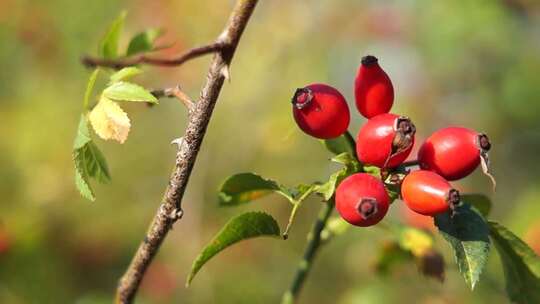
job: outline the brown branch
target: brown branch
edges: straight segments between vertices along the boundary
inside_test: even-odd
[[[218,38],[216,44],[229,46],[225,49],[221,49],[214,57],[207,75],[206,84],[202,89],[199,101],[195,104],[192,114],[189,118],[188,124],[178,151],[174,168],[160,206],[156,215],[148,230],[143,242],[141,243],[126,272],[119,282],[116,299],[116,303],[128,303],[132,302],[142,279],[149,265],[156,254],[162,242],[173,225],[182,215],[181,202],[193,167],[215,105],[225,79],[224,72],[230,64],[241,36],[258,0],[238,0],[230,16],[228,23],[223,32]]]
[[[170,88],[154,90],[151,91],[151,94],[155,96],[153,97],[160,98],[166,97],[170,98],[173,97],[181,101],[188,110],[189,114],[190,112],[190,115],[194,108],[194,101],[183,91],[179,85],[176,86],[171,88]]]
[[[218,41],[213,43],[191,49],[184,53],[174,58],[160,58],[150,57],[146,55],[140,55],[128,57],[114,59],[94,58],[96,57],[84,56],[81,60],[82,64],[90,68],[99,67],[107,67],[117,69],[140,64],[146,64],[158,66],[164,66],[169,67],[174,66],[178,66],[192,59],[206,55],[226,51],[227,49],[233,47],[224,41]]]

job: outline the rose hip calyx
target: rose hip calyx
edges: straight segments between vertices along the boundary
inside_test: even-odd
[[[487,135],[483,133],[479,133],[481,134],[478,134],[478,145],[482,151],[486,152],[490,150],[491,146],[491,144]]]
[[[461,199],[459,191],[455,189],[450,189],[447,198],[447,202],[452,210],[456,207],[460,205]]]
[[[367,66],[372,65],[378,62],[378,60],[375,56],[369,55],[362,57],[361,62],[362,65]]]
[[[374,215],[378,212],[378,204],[377,199],[369,197],[365,197],[367,198],[362,198],[358,204],[357,208],[359,213],[362,217],[364,219],[368,219]]]
[[[298,88],[295,92],[293,97],[292,100],[292,104],[299,110],[304,108],[309,105],[313,98],[313,91],[309,88]]]
[[[392,147],[391,152],[386,161],[384,167],[387,165],[389,160],[395,155],[410,148],[413,143],[416,130],[415,126],[408,117],[400,116],[396,121],[394,128],[396,129],[396,133],[392,142]]]

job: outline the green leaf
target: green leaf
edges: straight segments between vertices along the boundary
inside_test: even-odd
[[[73,155],[75,167],[75,184],[82,196],[92,201],[96,199],[88,179],[93,178],[99,182],[104,183],[110,182],[110,176],[107,164],[105,158],[97,147],[93,142],[89,134],[88,123],[87,117],[82,114],[73,148]]]
[[[132,83],[119,81],[114,83],[108,87],[103,91],[104,96],[110,99],[117,101],[145,102],[158,103],[158,100],[148,91],[142,87]]]
[[[280,237],[280,230],[274,218],[266,213],[260,212],[249,212],[240,215],[230,220],[214,238],[203,250],[194,262],[190,273],[187,279],[186,285],[189,285],[202,266],[217,254],[226,248],[240,241],[251,238],[262,236]]]
[[[359,163],[357,159],[348,152],[344,152],[337,155],[332,158],[331,157],[331,161],[342,164],[346,166],[350,167],[355,170],[359,171],[361,167],[360,163]]]
[[[227,178],[220,188],[218,194],[219,204],[223,206],[234,206],[240,204],[247,203],[272,193],[277,193],[287,198],[292,203],[294,203],[294,194],[283,186],[272,180],[264,178],[254,173],[240,173]]]
[[[109,84],[113,84],[113,83],[125,80],[141,74],[144,72],[142,70],[136,67],[127,67],[115,72],[112,76],[111,74]]]
[[[317,193],[321,194],[323,196],[324,200],[328,201],[334,194],[337,187],[342,180],[346,178],[349,174],[349,170],[345,167],[334,173],[330,176],[328,181],[317,188]]]
[[[473,289],[478,281],[481,273],[486,264],[489,253],[490,246],[489,235],[489,228],[482,216],[475,211],[467,204],[463,204],[455,209],[456,212],[452,217],[449,212],[435,216],[435,223],[442,235],[452,246],[457,264],[460,271],[464,277],[467,284]]]
[[[99,54],[104,58],[114,58],[118,56],[118,44],[120,36],[121,31],[122,31],[126,15],[125,11],[120,14],[117,18],[111,25],[102,40],[99,47]]]
[[[485,195],[481,194],[461,194],[461,201],[462,201],[469,204],[477,210],[484,216],[488,215],[491,209],[492,205],[490,198]]]
[[[338,155],[331,159],[332,161],[346,165],[345,167],[334,173],[330,176],[327,182],[323,184],[318,187],[317,192],[322,195],[324,199],[328,201],[334,194],[336,188],[342,180],[348,176],[361,170],[361,164],[349,153],[345,152]]]
[[[514,234],[505,227],[495,222],[490,221],[489,226],[492,238],[500,256],[505,274],[506,288],[509,298],[516,303],[525,303],[527,304],[540,303],[540,257],[534,253],[532,249]]]
[[[73,150],[76,150],[81,148],[91,141],[91,139],[89,130],[87,117],[85,115],[81,115],[76,135],[73,146]]]
[[[84,96],[83,103],[83,108],[88,111],[89,102],[91,94],[95,85],[96,80],[99,73],[99,69],[97,67],[92,73],[89,78]]]
[[[77,188],[82,196],[87,199],[91,201],[95,201],[95,195],[89,183],[88,178],[88,177],[82,175],[82,173],[77,169],[79,168],[75,168],[75,183]]]
[[[134,36],[129,43],[126,56],[130,56],[139,53],[148,52],[154,50],[154,43],[157,38],[161,36],[165,32],[161,29],[153,28],[139,33]]]
[[[354,139],[348,131],[337,138],[325,140],[322,141],[326,148],[331,152],[337,155],[346,152],[356,157],[356,145]]]

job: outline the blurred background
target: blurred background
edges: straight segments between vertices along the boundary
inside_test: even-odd
[[[495,201],[491,218],[502,222],[540,252],[540,123],[540,2],[533,0],[387,1],[275,0],[260,2],[240,44],[231,69],[232,81],[225,84],[207,133],[184,200],[185,214],[165,241],[138,294],[137,303],[277,303],[288,286],[304,249],[306,236],[321,204],[316,196],[303,204],[289,240],[257,239],[237,244],[208,262],[187,290],[183,285],[193,260],[228,218],[247,210],[266,210],[285,226],[290,206],[282,197],[272,196],[239,208],[218,208],[215,190],[228,175],[249,170],[291,185],[325,179],[337,168],[328,162],[330,155],[318,142],[300,132],[292,120],[290,98],[296,88],[314,82],[327,82],[345,94],[353,113],[350,132],[356,134],[364,119],[354,109],[353,80],[362,55],[375,54],[393,81],[396,93],[393,112],[410,116],[417,126],[417,143],[437,129],[449,125],[464,125],[488,133],[493,143],[491,158],[499,189],[493,194],[488,179],[479,172],[456,184],[464,192],[486,193]],[[184,133],[186,110],[175,100],[164,100],[153,109],[140,104],[123,104],[134,126],[125,145],[94,138],[108,160],[113,180],[109,185],[93,184],[98,199],[92,203],[81,198],[75,187],[71,150],[82,105],[83,92],[90,72],[78,63],[82,54],[95,54],[98,42],[112,20],[125,8],[128,14],[121,46],[135,33],[150,27],[164,27],[168,33],[159,41],[176,43],[164,56],[212,41],[223,27],[234,1],[197,0],[135,1],[0,0],[0,303],[110,303],[116,286],[157,209],[174,161],[175,150],[168,142]],[[352,229],[322,249],[301,296],[301,303],[507,303],[502,272],[496,252],[492,250],[489,265],[475,291],[471,293],[458,272],[447,244],[437,235],[437,245],[444,253],[447,266],[446,283],[423,277],[411,263],[401,266],[385,276],[376,275],[373,265],[380,245],[391,238],[378,228]],[[147,87],[158,88],[180,84],[195,98],[204,82],[210,56],[173,69],[145,67],[146,72],[136,80]],[[385,221],[422,224],[408,216],[398,200]]]

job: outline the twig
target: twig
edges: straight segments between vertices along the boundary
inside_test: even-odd
[[[159,249],[162,242],[173,225],[182,215],[181,202],[192,170],[215,105],[226,76],[221,72],[230,64],[241,36],[252,13],[258,1],[254,0],[238,0],[230,16],[228,23],[223,32],[219,37],[214,45],[227,45],[228,47],[215,54],[207,75],[207,81],[201,92],[200,98],[194,108],[183,137],[183,141],[176,156],[175,166],[172,173],[160,207],[148,230],[144,240],[140,245],[123,277],[121,278],[117,290],[116,303],[132,303],[141,281],[149,265]],[[208,50],[204,52],[184,56],[191,58],[211,52]],[[218,48],[214,47],[212,53]]]
[[[310,270],[315,257],[321,244],[321,233],[325,227],[330,216],[334,208],[334,202],[333,199],[324,204],[319,213],[319,215],[308,237],[308,243],[304,252],[304,256],[299,265],[292,283],[288,291],[285,292],[282,299],[282,304],[291,304],[295,302]]]
[[[194,101],[183,91],[179,85],[176,86],[171,88],[152,90],[151,93],[153,95],[157,98],[168,97],[172,97],[176,98],[184,104],[190,113],[193,111],[194,105]]]
[[[233,46],[224,41],[219,41],[199,47],[193,48],[178,56],[173,58],[160,58],[150,57],[146,55],[140,55],[114,59],[97,58],[89,56],[84,56],[81,60],[82,64],[90,68],[99,67],[107,67],[117,69],[140,64],[146,64],[158,66],[164,66],[169,67],[174,66],[178,66],[192,59],[213,53],[222,52],[232,48]]]

